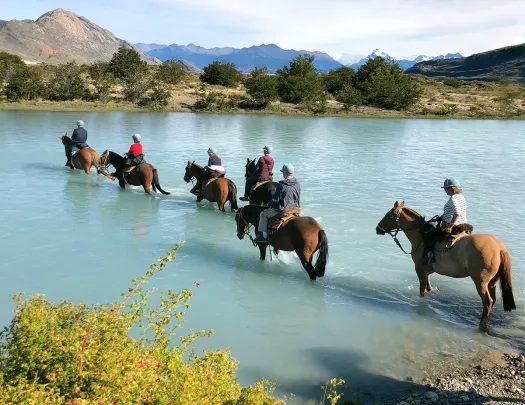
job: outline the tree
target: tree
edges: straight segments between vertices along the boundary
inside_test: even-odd
[[[277,71],[277,85],[279,97],[284,101],[297,104],[307,102],[320,102],[325,100],[324,89],[322,82],[316,71],[313,63],[315,58],[313,55],[304,54],[296,57],[291,61],[289,65],[282,68]]]
[[[127,77],[124,83],[124,88],[123,92],[125,100],[130,101],[134,103],[140,103],[145,96],[147,92],[151,86],[151,81],[150,77],[143,72],[138,71],[128,77]]]
[[[277,89],[277,82],[275,76],[269,76],[267,66],[262,68],[255,68],[251,73],[250,77],[245,81],[245,85],[247,93],[251,98],[251,100],[255,106],[261,108],[266,106],[271,102],[276,100],[278,96]]]
[[[221,85],[227,87],[234,87],[238,85],[241,79],[241,73],[236,69],[236,65],[232,63],[217,61],[217,60],[204,68],[200,78],[203,83],[207,83],[213,85]]]
[[[94,94],[91,95],[91,99],[95,100],[99,100],[104,102],[109,100],[111,87],[114,83],[115,79],[112,74],[110,68],[109,63],[103,62],[97,62],[87,67],[87,69],[91,79],[92,79],[92,85],[94,86],[95,90]]]
[[[82,98],[87,88],[84,78],[82,76],[82,69],[74,61],[66,64],[55,67],[53,76],[48,82],[46,87],[47,99],[55,101],[60,101],[73,100]]]
[[[324,85],[327,92],[336,95],[341,91],[345,85],[355,85],[356,79],[355,71],[349,67],[343,66],[335,70],[332,70],[327,74],[322,77],[323,79]]]
[[[137,74],[137,72],[144,72],[147,70],[147,66],[146,62],[142,61],[138,53],[132,49],[124,47],[120,47],[118,51],[113,56],[109,64],[110,70],[115,77],[123,81]]]
[[[0,86],[5,79],[7,73],[10,68],[25,67],[25,64],[21,58],[15,55],[10,54],[2,51],[0,54]]]
[[[158,70],[156,74],[156,78],[161,81],[168,84],[176,84],[180,82],[185,76],[185,72],[183,68],[176,60],[173,59],[168,61],[163,62],[158,68]]]
[[[168,106],[171,96],[171,92],[167,89],[165,87],[162,83],[153,81],[150,85],[151,87],[151,91],[149,95],[144,97],[140,100],[139,105],[149,108],[153,110],[160,110]]]
[[[345,84],[342,88],[338,93],[337,98],[338,101],[342,102],[346,111],[349,111],[353,106],[357,106],[361,104],[363,100],[361,93],[351,84]]]
[[[7,71],[6,76],[6,84],[4,92],[8,100],[19,101],[17,100],[27,99],[31,100],[40,97],[43,91],[42,69],[38,66],[33,66],[29,67],[24,64],[23,66],[10,67]]]
[[[369,59],[366,63],[358,68],[356,75],[356,80],[358,83],[362,83],[366,82],[370,79],[372,75],[382,70],[387,70],[391,64],[387,62],[384,58],[378,56],[373,59]]]

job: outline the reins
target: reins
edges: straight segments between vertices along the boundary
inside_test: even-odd
[[[382,220],[378,227],[378,228],[387,234],[389,234],[392,238],[396,244],[404,254],[408,255],[413,253],[413,250],[409,253],[407,253],[401,244],[397,237],[399,231],[403,231],[404,232],[408,230],[413,230],[411,229],[402,229],[400,222],[401,210],[400,208],[397,213],[396,220],[397,227],[394,232],[393,230],[389,231],[385,229],[381,226],[383,222]],[[418,250],[421,244],[421,240],[415,250],[416,251]]]
[[[250,206],[254,206],[254,204],[249,204],[240,208],[237,215],[239,215],[245,225],[247,225],[247,229],[242,233],[242,236],[248,235],[252,243],[255,247],[257,246],[257,242],[255,242],[255,240],[249,232],[252,227],[255,229],[255,225],[252,224],[245,219],[242,214],[242,210],[247,207]],[[258,221],[262,212],[261,210],[261,212],[256,221]]]

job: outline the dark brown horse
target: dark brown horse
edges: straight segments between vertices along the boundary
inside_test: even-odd
[[[512,289],[510,256],[504,244],[495,235],[485,234],[475,234],[462,236],[449,248],[441,245],[435,252],[436,262],[429,265],[424,265],[420,263],[424,252],[424,246],[420,230],[425,222],[424,217],[415,211],[396,201],[393,208],[389,210],[376,227],[376,233],[380,235],[389,234],[397,241],[396,236],[399,231],[403,231],[411,243],[412,247],[410,254],[415,265],[415,270],[420,282],[420,297],[424,296],[426,291],[432,291],[429,275],[435,272],[442,275],[455,278],[471,277],[482,300],[483,310],[479,326],[480,331],[487,331],[487,321],[493,305],[496,301],[496,285],[499,280],[501,286],[504,310],[509,311],[516,309]]]
[[[205,199],[211,202],[216,202],[220,211],[225,212],[225,203],[229,200],[231,209],[233,212],[237,212],[238,208],[237,199],[237,190],[235,185],[231,180],[221,177],[213,181],[208,185],[202,189],[197,198],[197,203]],[[184,180],[188,184],[194,177],[201,183],[209,179],[209,174],[205,171],[203,167],[193,162],[188,161],[185,171]]]
[[[100,157],[97,151],[89,147],[85,147],[80,150],[72,155],[71,163],[75,169],[84,170],[85,173],[89,175],[91,167],[95,167],[98,173],[100,166]],[[67,131],[64,136],[57,137],[60,139],[64,146],[69,146],[74,142],[67,135]]]
[[[303,216],[290,219],[276,232],[269,236],[269,244],[274,247],[274,251],[277,255],[281,251],[295,251],[311,280],[316,280],[316,277],[323,277],[328,259],[328,243],[325,231],[313,217]],[[248,205],[241,208],[236,216],[237,230],[237,235],[240,240],[244,239],[244,236],[249,233],[251,226],[254,226],[256,235],[258,231],[258,225],[260,216],[265,207],[258,205]],[[260,259],[265,260],[268,243],[259,243]],[[315,266],[312,264],[315,251],[320,251]]]
[[[150,194],[150,186],[155,193],[158,191],[165,195],[169,195],[170,193],[163,190],[160,185],[157,169],[153,165],[146,163],[142,163],[134,168],[128,175],[124,175],[123,170],[126,165],[126,158],[125,158],[114,152],[107,150],[102,154],[100,161],[102,169],[106,169],[110,164],[117,170],[112,175],[112,177],[118,179],[120,187],[124,189],[126,184],[136,186],[142,186],[147,194]],[[106,175],[105,171],[100,170]]]
[[[278,184],[279,183],[270,181],[269,182],[262,184],[254,190],[250,192],[250,204],[261,205],[266,205],[272,198],[277,188]],[[251,160],[247,157],[247,163],[245,166],[245,179],[256,175],[256,160]]]

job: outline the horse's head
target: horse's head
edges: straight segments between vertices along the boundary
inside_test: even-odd
[[[109,150],[105,150],[100,157],[100,166],[101,168],[105,168],[110,165],[109,156]]]
[[[404,201],[400,203],[396,201],[393,208],[388,211],[383,218],[378,224],[376,228],[376,233],[379,235],[385,235],[386,233],[390,233],[394,232],[400,228],[399,221],[400,215],[402,210],[404,206]]]
[[[244,218],[243,213],[243,208],[245,207],[241,207],[235,215],[235,218],[237,226],[237,236],[240,240],[244,239],[244,237],[249,230],[249,225],[248,221]]]
[[[256,166],[255,159],[251,160],[248,157],[247,159],[247,163],[245,166],[245,178],[251,177],[255,172]]]
[[[189,160],[185,169],[184,181],[187,183],[189,183],[192,179],[194,176],[194,175],[191,170],[191,168],[194,162],[192,164]]]
[[[59,136],[58,139],[60,139],[63,144],[64,145],[66,146],[70,144],[71,143],[71,139],[68,137],[68,133],[66,132],[63,136]]]

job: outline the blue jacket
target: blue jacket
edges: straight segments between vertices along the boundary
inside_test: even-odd
[[[210,156],[208,162],[208,166],[222,166],[220,157],[214,156]]]
[[[268,207],[282,212],[285,208],[300,207],[300,185],[297,179],[293,178],[289,178],[279,182],[279,184],[272,199],[268,204]]]
[[[82,127],[81,127],[74,129],[74,130],[71,138],[74,144],[85,144],[87,141],[87,135],[88,137],[87,131]]]

